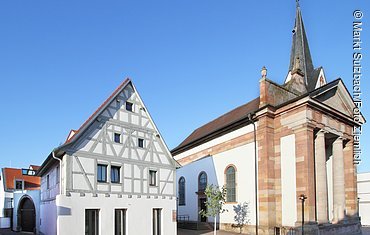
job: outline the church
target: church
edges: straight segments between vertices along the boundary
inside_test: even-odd
[[[227,212],[222,213],[217,220],[220,229],[236,231],[234,218],[236,205],[246,202],[249,207],[249,222],[242,231],[249,234],[300,234],[303,228],[305,234],[361,234],[357,203],[356,162],[354,155],[354,142],[352,130],[365,122],[364,116],[355,121],[353,113],[355,103],[341,78],[330,81],[326,77],[323,67],[314,67],[304,26],[300,7],[297,1],[296,14],[288,72],[284,84],[279,84],[268,79],[267,68],[262,68],[259,83],[260,95],[247,103],[196,129],[171,152],[174,158],[182,167],[177,170],[178,212],[179,224],[194,223],[198,225],[214,222],[213,218],[200,216],[199,211],[206,208],[205,203],[207,199],[204,192],[206,185],[224,186],[227,191],[225,208]]]

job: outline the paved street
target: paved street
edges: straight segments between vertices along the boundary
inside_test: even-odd
[[[362,227],[362,234],[365,235],[370,235],[370,227]]]
[[[199,231],[189,230],[179,229],[178,231],[178,235],[213,235],[213,231]],[[19,233],[13,232],[8,229],[0,229],[0,235],[12,235],[16,234],[21,235],[21,234],[26,235],[26,234],[29,235],[32,233]],[[362,230],[363,235],[370,235],[370,227],[363,227]],[[217,231],[217,235],[234,235],[239,233],[233,233],[221,231]]]
[[[213,231],[208,231],[200,230],[202,231],[190,230],[178,229],[178,235],[213,235]],[[231,235],[240,234],[238,233],[234,233],[221,231],[217,231],[217,235]]]
[[[26,235],[25,234],[29,235],[33,233],[25,232],[20,232],[16,233],[18,232],[13,232],[9,229],[0,229],[0,235],[12,235],[16,234],[20,235],[22,234]]]

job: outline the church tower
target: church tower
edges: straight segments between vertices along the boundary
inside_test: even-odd
[[[297,0],[289,68],[284,84],[279,84],[269,79],[266,67],[262,68],[259,84],[260,92],[258,97],[197,129],[175,148],[171,152],[174,157],[182,166],[177,172],[181,202],[178,213],[189,215],[189,221],[211,221],[212,219],[198,217],[198,209],[202,208],[204,197],[201,185],[212,184],[227,187],[227,202],[225,206],[229,212],[220,215],[220,229],[233,230],[233,206],[247,201],[251,212],[250,225],[242,230],[250,234],[268,235],[279,234],[301,234],[302,223],[305,235],[332,234],[342,235],[353,234],[361,234],[357,202],[356,165],[358,161],[354,157],[354,150],[357,145],[351,131],[365,122],[363,116],[355,121],[353,111],[356,106],[343,81],[339,78],[327,83],[323,67],[314,68],[300,6]],[[198,187],[194,186],[194,182],[198,182]]]

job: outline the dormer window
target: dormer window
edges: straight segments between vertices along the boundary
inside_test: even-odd
[[[23,181],[21,180],[15,180],[15,189],[18,190],[23,190]]]
[[[126,104],[126,110],[132,112],[133,112],[133,103],[127,101]]]

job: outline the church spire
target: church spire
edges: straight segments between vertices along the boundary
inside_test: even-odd
[[[300,87],[292,86],[298,88],[299,93],[304,93],[309,90],[310,87],[312,87],[312,83],[314,82],[312,77],[314,72],[314,69],[307,39],[303,22],[300,6],[298,0],[296,0],[296,14],[295,25],[293,31],[293,37],[291,53],[290,58],[290,62],[289,71],[292,77],[291,76],[290,82],[294,82],[294,78],[298,74],[302,79],[298,80],[304,80],[299,82],[301,86],[305,87]]]

